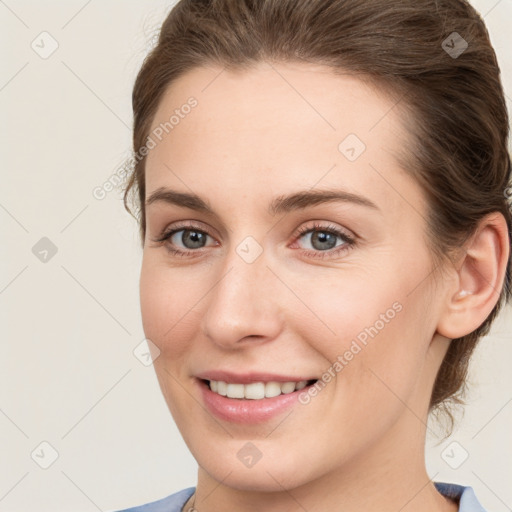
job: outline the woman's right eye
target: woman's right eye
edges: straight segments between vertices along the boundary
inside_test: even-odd
[[[166,247],[173,255],[188,256],[202,252],[197,250],[205,247],[208,237],[212,238],[208,233],[193,226],[179,226],[166,231],[158,238],[154,241],[164,243]]]
[[[195,229],[182,229],[172,232],[166,239],[173,241],[174,245],[178,241],[185,245],[185,249],[197,249],[203,247],[206,242],[206,240],[209,235],[205,233]],[[177,236],[180,232],[182,236]]]

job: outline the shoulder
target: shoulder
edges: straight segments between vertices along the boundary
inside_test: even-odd
[[[159,500],[127,509],[120,510],[116,512],[180,512],[185,503],[192,495],[195,490],[195,487],[189,487]]]
[[[458,501],[459,505],[459,512],[486,512],[485,510],[478,500],[472,488],[472,487],[449,483],[435,482],[435,486],[440,493],[447,497]]]

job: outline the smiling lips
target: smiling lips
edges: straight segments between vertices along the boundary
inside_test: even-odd
[[[239,375],[221,371],[210,371],[195,376],[206,408],[219,419],[236,423],[251,424],[263,422],[269,420],[298,402],[298,396],[300,391],[314,384],[318,379],[297,378],[293,376],[284,376],[273,374],[254,373]]]

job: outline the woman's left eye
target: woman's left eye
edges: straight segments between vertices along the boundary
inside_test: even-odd
[[[313,248],[306,251],[310,256],[322,258],[335,256],[351,248],[355,243],[355,238],[332,225],[324,226],[316,223],[311,227],[300,228],[298,232],[297,239],[309,239],[309,245]],[[337,244],[337,240],[341,240],[341,243]]]
[[[332,257],[351,248],[355,243],[354,237],[342,231],[335,226],[331,225],[325,226],[315,223],[314,225],[300,228],[294,238],[296,242],[301,239],[309,239],[309,244],[311,248],[305,249],[302,252],[311,257]],[[171,254],[182,257],[188,256],[192,257],[201,255],[203,251],[197,250],[206,247],[207,238],[213,238],[206,232],[190,225],[176,227],[162,233],[161,236],[153,241],[162,243],[166,241],[166,248]],[[179,247],[180,242],[184,247]],[[337,243],[338,239],[342,242]]]

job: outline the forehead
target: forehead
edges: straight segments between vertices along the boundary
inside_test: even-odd
[[[338,138],[345,132],[354,132],[368,140],[376,138],[389,139],[390,127],[395,133],[402,128],[397,106],[400,99],[391,97],[391,91],[367,84],[362,76],[334,71],[327,66],[299,63],[271,63],[261,62],[246,70],[229,70],[219,67],[204,67],[192,69],[170,84],[163,95],[152,123],[152,130],[169,121],[173,114],[178,114],[192,96],[198,101],[187,123],[180,122],[173,126],[174,134],[181,131],[202,129],[211,138],[224,133],[268,129],[291,130],[296,137],[301,131],[305,138],[316,132],[318,136],[335,134]],[[213,120],[218,128],[213,132],[208,131]],[[268,136],[275,135],[269,130]]]
[[[322,65],[281,63],[261,63],[248,70],[234,71],[218,67],[196,68],[183,75],[169,86],[160,103],[152,123],[150,134],[156,144],[147,157],[146,195],[156,188],[167,185],[182,189],[190,188],[199,193],[220,193],[227,199],[236,190],[246,195],[261,193],[270,188],[277,194],[293,188],[320,185],[333,187],[343,185],[350,190],[367,189],[369,197],[387,193],[389,201],[396,202],[382,176],[391,174],[402,181],[411,179],[399,168],[395,155],[408,147],[408,134],[404,128],[396,100],[353,75],[336,73]]]

